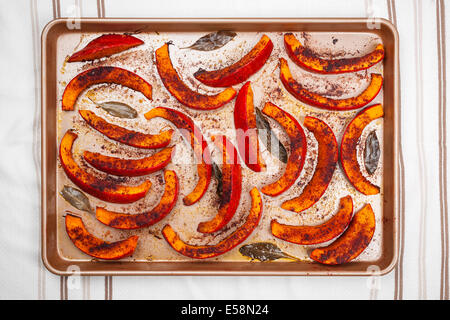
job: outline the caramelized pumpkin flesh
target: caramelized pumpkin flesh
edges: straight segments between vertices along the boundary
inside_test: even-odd
[[[81,218],[73,215],[70,213],[66,213],[65,219],[66,231],[69,237],[75,246],[83,252],[95,258],[107,260],[117,260],[132,255],[137,245],[139,236],[132,236],[124,240],[113,242],[106,242],[94,236],[87,231]]]
[[[289,189],[300,175],[305,161],[307,147],[305,134],[302,127],[294,117],[277,106],[269,102],[265,104],[262,112],[273,119],[278,122],[285,131],[290,139],[290,152],[284,174],[276,181],[262,188],[263,193],[270,196],[277,196]]]
[[[354,72],[367,69],[384,59],[384,48],[382,44],[378,44],[374,50],[366,55],[360,57],[336,59],[322,59],[309,49],[303,46],[291,32],[284,35],[284,42],[286,50],[290,58],[299,66],[311,71],[324,74],[332,74]]]
[[[377,104],[366,108],[359,112],[355,117],[348,125],[344,132],[341,143],[341,150],[340,154],[342,167],[345,174],[352,185],[360,192],[366,195],[372,195],[380,193],[380,188],[372,183],[362,174],[357,158],[357,148],[362,132],[367,125],[374,120],[384,116],[383,108],[381,104]]]
[[[325,192],[333,176],[338,159],[338,146],[335,135],[330,127],[326,123],[319,119],[312,117],[305,117],[304,125],[309,131],[313,133],[318,143],[318,149],[317,162],[314,174],[311,179],[305,187],[300,195],[292,199],[286,201],[280,206],[284,209],[296,212],[301,212],[307,209],[316,203],[322,196]]]
[[[130,203],[143,198],[151,187],[151,181],[145,181],[139,185],[135,186],[129,186],[117,184],[115,181],[108,179],[100,179],[82,169],[75,161],[72,154],[72,148],[74,141],[78,138],[77,134],[70,130],[68,130],[62,139],[59,152],[61,164],[66,174],[72,181],[74,183],[84,191],[102,200],[115,203]]]
[[[280,79],[284,86],[294,97],[303,102],[324,109],[340,111],[358,109],[370,103],[378,94],[382,88],[383,78],[380,74],[371,74],[371,79],[369,84],[364,91],[357,96],[343,99],[334,99],[326,97],[310,91],[306,89],[292,77],[287,61],[283,58],[280,58]]]
[[[352,198],[349,196],[340,199],[340,206],[338,212],[329,220],[322,224],[314,226],[296,226],[281,224],[276,220],[272,220],[271,225],[271,230],[273,235],[278,238],[293,243],[303,245],[310,245],[322,243],[330,240],[342,234],[349,224],[351,220],[353,212],[353,205]]]
[[[375,216],[370,204],[366,204],[361,210],[356,213],[346,231],[335,241],[330,245],[326,247],[314,249],[311,253],[310,258],[320,263],[330,265],[337,265],[349,262],[359,256],[367,247],[371,242],[375,229]]]
[[[103,83],[112,83],[124,86],[140,92],[146,97],[151,100],[152,98],[152,86],[146,81],[136,74],[122,68],[107,66],[101,66],[87,70],[79,74],[69,82],[64,91],[62,98],[62,110],[67,111],[72,111],[79,96],[84,90],[93,85]]]
[[[214,95],[204,95],[194,91],[185,84],[179,76],[171,61],[169,53],[169,44],[166,44],[156,50],[155,55],[158,72],[163,83],[167,90],[181,103],[186,106],[194,109],[205,110],[217,109],[224,105],[234,98],[237,92],[231,86],[218,94]]]
[[[203,259],[212,258],[223,254],[234,248],[245,240],[253,231],[257,226],[261,218],[263,207],[262,200],[259,191],[254,187],[250,192],[252,203],[250,211],[244,223],[240,227],[227,237],[215,245],[191,245],[184,242],[170,225],[166,225],[163,229],[162,232],[165,239],[174,250],[185,256],[196,259]]]
[[[158,117],[165,119],[173,123],[180,131],[186,140],[190,143],[197,161],[197,168],[198,180],[196,186],[189,194],[184,197],[183,201],[185,205],[192,205],[201,199],[208,188],[211,180],[212,167],[211,162],[211,157],[207,142],[203,136],[200,130],[194,123],[192,119],[183,113],[170,108],[160,107],[152,109],[145,114],[145,118],[148,120]]]
[[[178,185],[178,179],[175,172],[170,170],[164,172],[165,184],[165,190],[158,204],[151,210],[147,212],[136,214],[128,214],[111,211],[101,207],[96,207],[96,218],[104,224],[117,229],[137,229],[147,227],[158,222],[168,215],[175,205],[178,198],[178,194],[179,190]]]

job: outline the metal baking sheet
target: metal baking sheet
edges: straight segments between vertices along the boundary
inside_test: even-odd
[[[82,274],[117,274],[292,275],[362,275],[374,272],[385,273],[393,268],[397,255],[397,165],[398,47],[397,34],[393,26],[386,20],[344,19],[82,19],[75,30],[68,20],[60,19],[51,22],[42,33],[42,210],[43,260],[49,270],[58,274],[70,274],[75,267]],[[106,227],[89,214],[80,212],[88,229],[101,238],[112,242],[135,233],[141,237],[134,255],[119,261],[96,261],[75,248],[65,233],[63,216],[66,209],[73,209],[57,194],[64,184],[71,184],[58,164],[57,149],[62,136],[67,129],[74,128],[81,134],[75,148],[95,151],[103,146],[108,150],[122,150],[127,157],[140,156],[133,148],[125,148],[109,141],[83,123],[76,112],[62,112],[60,106],[61,96],[65,86],[78,73],[94,66],[109,65],[122,67],[137,73],[153,85],[153,100],[149,101],[135,91],[119,86],[101,85],[90,88],[81,95],[76,107],[95,110],[99,115],[117,124],[130,128],[130,123],[101,113],[89,99],[101,101],[116,100],[127,102],[139,111],[140,117],[133,121],[132,128],[153,134],[169,124],[153,120],[151,129],[142,114],[154,107],[167,106],[184,112],[193,118],[207,138],[220,132],[233,137],[233,102],[214,112],[200,112],[191,110],[179,104],[165,89],[160,80],[153,62],[153,51],[169,40],[174,43],[170,58],[185,81],[200,92],[209,94],[221,91],[197,84],[190,76],[200,67],[208,70],[223,67],[247,53],[265,32],[274,42],[274,51],[263,69],[251,77],[255,106],[260,107],[267,101],[271,101],[296,117],[314,116],[326,121],[332,128],[339,142],[344,128],[358,111],[330,112],[308,106],[298,101],[287,92],[279,81],[278,57],[287,57],[282,40],[284,32],[294,32],[298,38],[323,55],[351,56],[365,54],[379,42],[384,44],[386,52],[384,61],[366,71],[341,75],[315,75],[290,64],[292,75],[313,91],[339,98],[355,95],[364,89],[371,72],[382,73],[385,81],[382,91],[372,103],[384,103],[385,117],[374,122],[369,126],[376,129],[382,148],[382,164],[371,180],[381,186],[381,194],[369,197],[361,195],[348,183],[339,165],[328,189],[320,201],[301,216],[278,208],[281,202],[298,194],[314,172],[314,156],[317,146],[313,134],[308,134],[308,154],[304,169],[296,184],[284,194],[276,198],[264,197],[264,214],[259,226],[243,244],[264,241],[276,243],[281,249],[304,260],[300,262],[281,260],[268,263],[250,262],[235,249],[219,257],[205,261],[197,261],[180,255],[172,249],[161,236],[160,229],[169,222],[188,243],[215,243],[232,232],[233,227],[215,236],[201,236],[194,231],[198,223],[215,215],[214,203],[216,199],[214,192],[207,192],[199,203],[190,207],[183,206],[180,198],[172,213],[158,224],[141,230],[121,231]],[[328,220],[336,210],[340,196],[352,195],[356,211],[369,201],[376,214],[377,227],[371,245],[355,260],[344,265],[329,267],[308,261],[308,253],[312,246],[301,246],[287,243],[272,236],[269,227],[272,217],[289,224],[316,224]],[[66,64],[66,57],[100,34],[115,32],[131,32],[141,30],[137,37],[145,41],[144,45],[108,58],[82,64]],[[283,165],[265,152],[263,156],[270,169],[263,174],[254,173],[243,166],[244,182],[242,201],[230,225],[236,224],[246,215],[249,205],[248,191],[253,184],[259,187],[280,175]],[[195,169],[181,160],[191,157],[190,148],[176,132],[173,143],[178,147],[169,168],[175,170],[180,178],[181,198],[190,191],[195,180]],[[182,49],[207,32],[232,29],[239,34],[221,50],[204,52]],[[154,207],[164,186],[157,182],[162,174],[157,172],[150,176],[154,186],[144,200],[128,205],[108,205],[109,209],[136,213]],[[91,196],[91,204],[105,204]],[[282,130],[278,130],[279,138],[286,139]],[[209,191],[214,190],[214,182],[209,186]]]

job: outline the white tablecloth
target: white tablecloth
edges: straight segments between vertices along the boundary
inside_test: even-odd
[[[245,0],[214,1],[210,0],[183,1],[171,0],[160,1],[116,0],[24,0],[16,1],[0,0],[0,80],[0,220],[0,299],[251,299],[449,299],[447,181],[447,149],[446,76],[449,72],[445,53],[450,51],[449,27],[445,31],[445,23],[450,15],[450,2],[436,0],[351,0],[347,1],[321,0]],[[402,216],[402,238],[399,264],[395,270],[382,277],[115,277],[59,277],[45,270],[40,257],[40,56],[40,35],[44,26],[54,18],[76,15],[87,17],[365,17],[381,17],[391,20],[397,27],[400,35],[402,140],[402,161],[399,165],[404,178]]]

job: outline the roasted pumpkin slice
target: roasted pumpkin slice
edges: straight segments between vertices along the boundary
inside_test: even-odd
[[[111,179],[107,179],[101,180],[90,174],[84,170],[74,161],[72,153],[72,148],[74,141],[77,139],[78,135],[69,129],[65,134],[61,141],[59,153],[61,164],[66,174],[72,181],[74,183],[84,191],[102,200],[117,203],[130,203],[142,198],[146,195],[151,186],[151,181],[145,181],[139,185],[135,186],[130,186],[120,185],[115,181]]]
[[[212,219],[208,221],[202,222],[198,225],[198,231],[204,233],[212,233],[221,229],[231,220],[235,213],[240,201],[242,186],[242,174],[237,152],[232,143],[224,136],[213,137],[212,136],[212,141],[222,149],[222,194],[217,215]]]
[[[204,95],[190,89],[181,79],[172,64],[169,53],[169,45],[167,43],[155,51],[156,64],[160,77],[167,90],[181,103],[186,106],[194,109],[205,110],[217,109],[229,102],[235,97],[236,91],[231,87],[228,88],[216,95]]]
[[[273,49],[273,43],[267,35],[263,35],[258,43],[253,48],[250,52],[249,52],[241,59],[235,63],[225,68],[212,71],[208,71],[201,69],[194,73],[194,77],[201,82],[209,86],[216,87],[226,87],[238,84],[248,79],[252,75],[262,68],[262,67],[270,56]]]
[[[207,141],[204,138],[199,128],[194,123],[192,119],[186,115],[178,111],[168,108],[162,107],[158,107],[149,111],[145,114],[145,118],[149,120],[153,118],[160,117],[172,122],[180,131],[183,136],[190,144],[193,150],[198,163],[197,166],[198,179],[196,187],[189,194],[184,197],[183,201],[185,205],[191,205],[200,200],[206,191],[210,183],[212,170],[210,150],[209,150]]]
[[[311,253],[310,258],[320,263],[330,265],[336,265],[346,263],[358,257],[366,248],[371,242],[375,229],[375,216],[370,204],[366,204],[361,210],[356,213],[346,231],[335,241],[330,245],[326,247],[314,249]]]
[[[62,98],[62,110],[67,111],[72,111],[79,96],[84,90],[93,85],[101,83],[112,83],[124,86],[140,92],[146,97],[151,100],[152,98],[152,86],[142,78],[136,74],[122,68],[107,66],[102,66],[87,70],[79,74],[69,82],[64,91]]]
[[[339,152],[336,138],[332,130],[325,122],[313,117],[305,117],[304,125],[309,131],[313,133],[318,143],[318,151],[317,162],[314,174],[299,196],[284,202],[281,206],[284,209],[293,211],[298,213],[307,209],[317,202],[322,196],[326,190],[333,176],[338,159],[338,154]]]
[[[106,34],[96,38],[88,43],[84,48],[72,54],[68,60],[68,62],[73,62],[88,61],[93,60],[112,55],[143,44],[143,41],[133,36],[125,34]]]
[[[281,224],[275,220],[272,220],[271,227],[272,234],[276,237],[292,243],[304,245],[311,245],[326,242],[334,238],[343,233],[351,221],[353,212],[353,205],[352,198],[349,196],[340,199],[340,207],[338,212],[328,221],[322,224],[314,226],[294,226]]]
[[[264,171],[265,167],[265,164],[260,152],[258,134],[258,129],[256,125],[256,119],[253,101],[253,93],[250,82],[247,82],[241,89],[236,99],[234,113],[234,121],[236,132],[236,136],[239,152],[247,167],[256,172]]]
[[[201,259],[212,258],[223,254],[234,248],[245,240],[253,231],[257,226],[261,218],[263,207],[262,200],[260,194],[256,188],[253,188],[250,192],[252,202],[252,206],[244,224],[227,237],[215,245],[201,245],[197,246],[188,244],[182,241],[178,235],[169,224],[165,226],[162,231],[163,236],[173,249],[179,253],[185,256],[196,259]]]
[[[341,111],[344,110],[351,110],[360,108],[371,102],[378,94],[382,87],[383,81],[383,77],[379,74],[371,74],[371,81],[367,88],[360,94],[358,96],[344,99],[336,99],[328,98],[310,91],[306,89],[292,77],[287,61],[283,58],[280,58],[280,77],[281,81],[285,87],[294,97],[303,102],[324,109]]]
[[[96,218],[104,224],[117,229],[137,229],[146,227],[157,223],[169,214],[175,205],[178,198],[178,179],[175,172],[167,169],[164,174],[165,182],[165,190],[160,200],[158,205],[151,210],[147,212],[136,214],[127,214],[110,211],[100,207],[96,207]]]
[[[380,193],[380,188],[376,186],[366,179],[361,172],[361,170],[357,158],[357,146],[364,128],[372,121],[384,116],[383,108],[381,104],[375,104],[377,105],[370,106],[360,111],[348,125],[344,132],[341,143],[341,153],[340,151],[341,164],[344,172],[351,184],[360,192],[366,195],[372,195]]]
[[[124,240],[113,242],[106,242],[94,236],[88,232],[81,218],[70,213],[66,213],[65,219],[66,231],[69,237],[77,248],[88,255],[99,259],[110,260],[117,260],[132,255],[137,245],[139,236],[132,236]]]
[[[284,174],[276,181],[262,188],[263,193],[270,196],[277,196],[284,192],[291,187],[299,176],[303,168],[306,155],[307,146],[306,139],[303,129],[296,119],[291,115],[272,103],[267,102],[263,108],[262,112],[273,119],[278,122],[285,131],[290,139],[290,153]]]
[[[83,119],[93,128],[111,139],[137,148],[152,149],[165,147],[170,143],[173,132],[173,130],[167,130],[154,135],[155,134],[146,134],[130,130],[110,123],[98,116],[93,112],[89,110],[78,110]]]
[[[311,71],[324,74],[332,74],[352,72],[368,69],[382,60],[383,60],[385,52],[382,44],[377,45],[373,51],[364,56],[351,58],[333,59],[322,59],[309,49],[303,46],[291,32],[284,35],[284,42],[286,50],[290,58],[299,66]]]
[[[119,176],[140,176],[149,174],[162,169],[170,163],[172,154],[174,147],[168,147],[150,156],[138,159],[124,159],[105,155],[88,151],[84,151],[83,156],[88,163],[98,170]]]

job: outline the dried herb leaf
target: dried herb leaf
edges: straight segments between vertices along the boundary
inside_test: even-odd
[[[281,143],[273,132],[271,128],[269,123],[259,108],[255,108],[256,124],[261,141],[265,144],[267,150],[272,154],[278,157],[278,159],[284,163],[287,163],[288,159],[287,152],[285,148],[282,143]],[[273,142],[274,148],[271,147]],[[278,148],[274,147],[278,145]]]
[[[364,161],[365,167],[368,173],[371,175],[375,172],[378,166],[378,164],[380,156],[380,148],[378,139],[375,130],[374,129],[368,136],[365,143],[364,156]]]
[[[133,119],[137,117],[138,116],[138,112],[133,108],[126,104],[121,102],[111,101],[104,102],[100,103],[98,103],[90,99],[93,102],[98,106],[96,107],[100,107],[103,109],[108,113],[113,116],[115,116],[121,118]]]
[[[210,33],[200,38],[193,44],[187,48],[195,50],[204,51],[210,51],[218,49],[222,47],[234,38],[237,34],[231,31],[219,31],[217,32]]]
[[[217,164],[214,162],[212,162],[212,165],[214,176],[217,181],[217,186],[216,193],[218,194],[219,198],[221,198],[223,190],[223,186],[222,182],[223,176],[221,171]]]
[[[77,209],[91,213],[94,213],[94,211],[90,204],[88,197],[81,191],[78,189],[65,185],[61,191],[60,190],[60,195],[68,202]]]
[[[272,243],[268,242],[257,242],[259,243],[254,243],[246,245],[240,247],[239,252],[243,255],[251,258],[252,259],[256,259],[263,262],[267,261],[271,261],[283,258],[300,261],[300,259],[283,252],[279,247]]]

